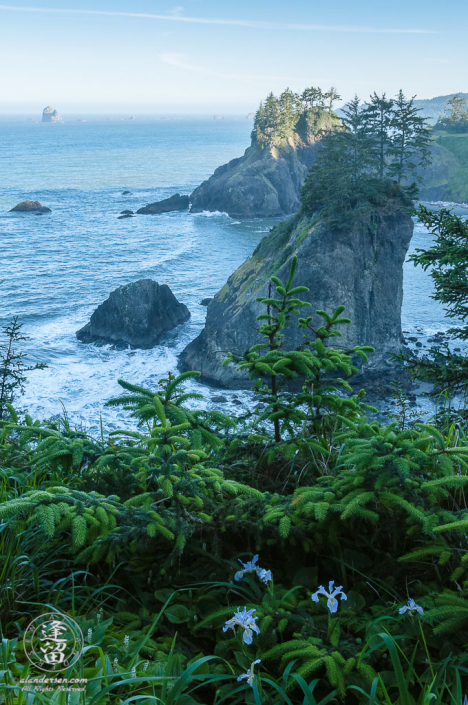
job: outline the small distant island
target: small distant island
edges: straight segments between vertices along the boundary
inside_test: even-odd
[[[42,123],[57,123],[64,122],[59,112],[55,109],[48,105],[43,111],[42,116]]]

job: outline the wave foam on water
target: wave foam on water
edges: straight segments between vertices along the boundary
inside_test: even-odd
[[[435,206],[443,208],[452,208],[456,207],[461,208],[468,209],[468,203],[462,203],[446,201],[430,201],[429,204]]]
[[[219,211],[212,211],[204,210],[204,211],[192,213],[191,211],[190,215],[195,216],[202,216],[210,218],[215,217],[222,217],[227,218],[231,220],[231,218],[228,213]]]

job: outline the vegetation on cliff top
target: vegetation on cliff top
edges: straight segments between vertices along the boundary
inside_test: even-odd
[[[440,117],[434,128],[435,131],[443,130],[447,132],[460,133],[468,133],[468,118],[467,99],[459,94],[455,94],[450,100],[447,100],[443,116]]]
[[[302,204],[304,212],[311,217],[318,212],[322,218],[336,225],[348,225],[350,220],[382,207],[390,198],[408,204],[417,194],[418,171],[429,163],[431,137],[426,119],[420,116],[412,98],[407,100],[401,89],[395,99],[388,99],[385,94],[378,96],[375,92],[368,103],[362,106],[357,96],[343,108],[343,129],[329,131],[323,134],[319,153],[310,170],[302,189]]]
[[[95,439],[66,421],[44,422],[20,417],[9,404],[9,420],[0,422],[0,610],[3,638],[0,652],[5,704],[24,705],[28,702],[92,705],[163,702],[167,705],[315,705],[337,703],[422,705],[434,700],[443,705],[460,705],[468,687],[468,583],[466,553],[466,487],[468,480],[468,438],[463,424],[407,425],[404,414],[388,427],[368,420],[362,392],[353,393],[347,380],[355,371],[353,355],[372,355],[370,348],[340,349],[340,329],[348,324],[341,306],[334,312],[317,311],[323,323],[315,329],[300,296],[306,287],[293,287],[295,260],[287,283],[274,278],[259,322],[262,339],[235,362],[250,372],[265,407],[237,418],[195,408],[198,396],[184,391],[184,382],[196,372],[162,379],[157,389],[146,389],[121,381],[124,394],[109,403],[125,408],[138,425],[136,430],[119,429]],[[70,613],[80,625],[87,642],[80,663],[64,672],[64,676],[88,678],[84,693],[45,695],[36,684],[24,689],[19,680],[35,674],[25,656],[21,633],[40,610]],[[287,321],[296,318],[305,338],[297,350],[290,350],[284,332]],[[285,383],[294,377],[301,391],[292,393]]]
[[[333,110],[333,105],[340,97],[334,87],[325,93],[319,88],[311,87],[306,89],[300,94],[294,93],[288,88],[277,98],[271,92],[261,104],[255,115],[252,136],[252,144],[256,145],[263,149],[279,145],[285,140],[293,138],[299,130],[306,136],[317,136],[324,130],[328,130],[340,124],[338,119]]]

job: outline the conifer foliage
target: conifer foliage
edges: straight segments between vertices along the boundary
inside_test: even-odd
[[[467,271],[468,253],[468,223],[464,218],[454,215],[446,209],[433,212],[424,206],[420,206],[417,212],[418,220],[425,225],[434,236],[434,242],[425,250],[419,249],[409,259],[429,272],[434,284],[435,292],[432,297],[444,306],[448,318],[454,320],[455,324],[447,331],[453,338],[464,341],[468,340],[468,275]],[[434,385],[432,394],[437,396],[440,392],[468,394],[468,359],[465,353],[453,351],[453,344],[441,346],[434,346],[425,356],[414,356],[403,353],[400,357],[415,378],[430,380]]]
[[[305,181],[302,193],[303,211],[311,217],[320,212],[322,218],[336,225],[349,225],[350,221],[374,210],[393,198],[404,203],[417,196],[417,184],[420,179],[419,170],[429,164],[431,138],[426,119],[422,118],[414,104],[414,97],[407,100],[401,90],[395,99],[389,99],[385,94],[378,96],[375,92],[363,106],[357,96],[342,108],[342,129],[330,131],[323,133],[320,150]]]
[[[29,670],[19,635],[42,606],[74,614],[87,638],[81,668],[89,681],[81,701],[86,704],[160,701],[172,705],[236,704],[295,705],[341,702],[374,705],[387,703],[459,705],[468,687],[468,583],[467,536],[468,439],[463,428],[439,429],[435,424],[385,425],[369,418],[362,391],[355,393],[350,384],[358,362],[373,353],[367,345],[345,350],[332,347],[348,321],[342,308],[305,317],[304,287],[294,287],[296,260],[292,259],[286,283],[274,276],[259,320],[261,340],[240,359],[229,356],[227,364],[237,364],[255,380],[264,406],[235,417],[196,408],[198,396],[185,390],[194,373],[166,377],[152,390],[121,381],[122,395],[108,402],[129,412],[135,425],[95,439],[63,422],[40,422],[14,412],[0,423],[0,612],[2,620],[2,671],[11,705],[25,705],[18,679]],[[303,343],[292,351],[287,344],[287,330],[295,321],[304,333]]]

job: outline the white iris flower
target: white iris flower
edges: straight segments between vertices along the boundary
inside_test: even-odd
[[[253,636],[253,632],[260,635],[260,630],[256,623],[257,618],[252,615],[257,610],[253,609],[248,610],[244,607],[242,613],[238,607],[237,611],[231,619],[226,622],[222,632],[225,632],[229,629],[233,629],[235,633],[236,625],[244,629],[243,640],[248,645],[252,644]]]
[[[415,611],[422,615],[424,613],[424,609],[416,603],[414,599],[410,598],[408,601],[408,603],[399,609],[399,613],[402,614],[406,613],[408,610],[412,615]]]
[[[253,687],[253,683],[255,676],[254,668],[257,664],[261,663],[261,659],[258,659],[251,663],[251,667],[247,670],[247,672],[239,676],[237,679],[238,682],[243,680],[246,679],[248,683],[251,687]]]
[[[272,575],[270,570],[266,570],[257,565],[257,564],[260,555],[256,554],[252,560],[245,563],[239,559],[239,561],[243,567],[243,568],[236,573],[234,577],[234,580],[238,581],[243,579],[244,575],[248,573],[256,573],[259,578],[262,582],[267,583],[272,579]]]
[[[340,597],[341,600],[347,600],[347,595],[343,591],[341,586],[334,589],[334,581],[329,581],[329,588],[327,592],[323,586],[319,586],[319,588],[311,597],[312,601],[319,602],[319,595],[327,596],[327,606],[331,613],[337,612],[339,604],[337,597]]]

